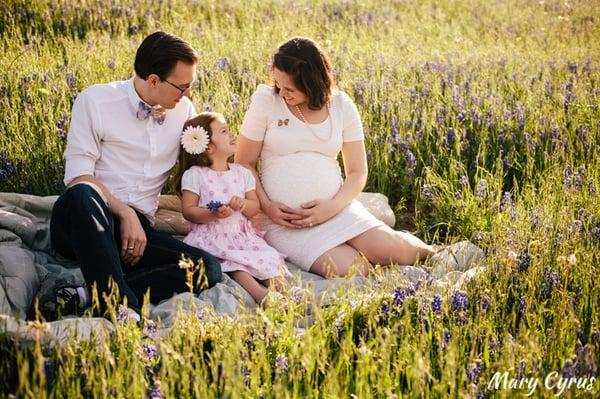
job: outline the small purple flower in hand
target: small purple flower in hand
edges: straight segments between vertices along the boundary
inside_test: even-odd
[[[217,201],[211,200],[206,206],[209,211],[213,213],[217,212],[220,207],[224,205],[219,201]]]

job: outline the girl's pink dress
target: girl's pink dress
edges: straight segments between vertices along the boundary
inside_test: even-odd
[[[281,276],[288,274],[283,255],[267,244],[262,237],[264,233],[256,229],[248,219],[240,212],[234,212],[231,216],[205,224],[192,224],[192,229],[184,239],[185,243],[205,250],[220,259],[222,272],[241,271],[248,272],[254,277],[260,280]],[[204,207],[211,201],[219,201],[224,204],[228,203],[233,196],[244,198],[246,192],[255,190],[255,181],[251,172],[239,164],[229,164],[229,171],[216,171],[207,167],[193,166],[182,175],[182,190],[187,190],[200,195],[199,206]]]

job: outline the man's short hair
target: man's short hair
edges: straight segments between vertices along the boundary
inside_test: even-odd
[[[194,49],[186,42],[182,39],[172,34],[159,31],[151,34],[144,39],[137,50],[134,66],[136,74],[141,78],[145,79],[151,74],[156,74],[163,80],[171,73],[178,61],[191,65],[198,62],[198,55]]]

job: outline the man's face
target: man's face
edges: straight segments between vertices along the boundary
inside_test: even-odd
[[[184,95],[189,97],[192,85],[196,78],[196,64],[187,64],[179,60],[170,74],[163,79],[157,78],[153,79],[153,98],[159,105],[166,109],[170,109],[174,108]]]

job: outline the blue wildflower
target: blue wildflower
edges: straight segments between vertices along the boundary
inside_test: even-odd
[[[512,205],[512,193],[505,191],[503,194],[501,201],[501,204],[503,208],[504,208],[508,207]]]
[[[526,311],[526,304],[524,299],[522,297],[519,301],[518,314],[519,317],[523,317]]]
[[[466,372],[469,382],[473,383],[477,385],[478,382],[481,374],[481,363],[482,362],[478,361],[470,367],[466,367]]]
[[[395,306],[402,306],[402,305],[407,298],[415,295],[415,291],[414,291],[413,287],[399,287],[394,289],[393,294],[393,301]]]
[[[487,183],[485,179],[480,179],[477,184],[476,191],[476,193],[475,193],[477,197],[482,198],[485,196],[487,185]]]
[[[148,399],[164,399],[165,397],[161,390],[161,384],[159,380],[155,381],[152,387],[148,393]]]
[[[219,208],[223,206],[223,203],[219,201],[211,200],[206,206],[209,211],[214,213],[218,211]]]
[[[469,306],[469,302],[468,297],[466,292],[457,290],[453,293],[452,297],[451,306],[454,311],[467,311]]]
[[[425,184],[424,186],[423,184],[423,193],[425,197],[431,200],[434,198],[434,195],[429,186],[430,185]]]
[[[561,280],[557,273],[552,271],[549,269],[545,269],[543,275],[543,279],[544,285],[542,289],[542,297],[545,299],[549,299],[552,293],[560,284]]]
[[[288,370],[289,366],[289,361],[287,357],[287,356],[281,354],[277,356],[275,360],[275,368],[278,373],[284,373]]]
[[[455,141],[455,132],[453,128],[450,128],[447,133],[447,140],[449,145],[452,146],[454,145]]]
[[[440,296],[439,295],[435,295],[432,300],[431,304],[431,308],[434,313],[437,314],[441,314],[442,312],[442,300]]]
[[[463,199],[463,197],[461,193],[460,192],[456,192],[454,196],[455,200],[457,200],[458,201]]]
[[[468,185],[469,183],[467,176],[463,175],[460,178],[459,183],[464,187]]]
[[[530,265],[531,260],[531,256],[529,254],[528,247],[524,248],[519,256],[519,272],[523,272],[527,271]]]
[[[150,360],[155,360],[158,356],[158,351],[155,345],[144,343],[142,345],[142,351],[144,356]]]
[[[221,57],[216,61],[216,65],[218,69],[222,70],[229,66],[230,64],[229,60],[225,57]]]
[[[486,295],[482,295],[480,300],[480,304],[481,308],[484,313],[488,313],[491,306],[491,299]]]
[[[156,336],[157,332],[157,328],[155,323],[151,320],[145,320],[144,325],[143,333],[145,338],[153,338]]]
[[[448,343],[452,338],[452,337],[451,333],[447,330],[444,330],[442,340],[442,348],[445,349]]]

